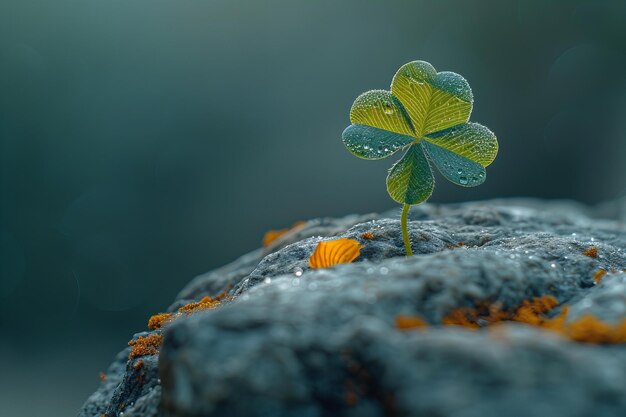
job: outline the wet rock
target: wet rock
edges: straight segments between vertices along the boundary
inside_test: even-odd
[[[415,257],[405,258],[397,209],[384,214],[309,221],[271,246],[253,252],[224,267],[194,279],[181,293],[170,310],[174,311],[187,300],[197,300],[229,286],[232,299],[216,309],[181,318],[166,326],[160,354],[144,357],[142,380],[139,384],[134,360],[126,361],[128,350],[118,356],[101,388],[88,400],[79,416],[117,415],[191,417],[210,416],[522,416],[623,416],[626,412],[626,345],[593,345],[574,342],[542,329],[512,322],[474,331],[438,325],[450,311],[485,301],[509,310],[532,298],[551,294],[562,304],[550,313],[555,316],[567,305],[569,321],[591,314],[611,324],[626,318],[626,229],[620,220],[598,218],[601,214],[579,204],[530,200],[497,201],[446,205],[420,205],[411,211],[410,233]],[[323,270],[309,270],[308,259],[318,242],[331,236],[353,238],[365,246],[354,263]],[[417,315],[432,325],[425,330],[399,331],[393,323],[397,315]]]
[[[216,294],[226,288],[237,284],[254,270],[264,257],[292,243],[314,236],[333,236],[341,233],[353,225],[380,217],[373,214],[360,216],[356,215],[349,215],[342,218],[322,218],[307,221],[301,226],[283,236],[275,241],[269,247],[256,250],[244,255],[230,264],[194,278],[178,295],[177,300],[199,299],[204,296]],[[175,309],[179,305],[175,302],[171,309]]]

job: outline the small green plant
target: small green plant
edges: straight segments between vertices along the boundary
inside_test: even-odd
[[[437,167],[444,177],[456,184],[467,187],[479,186],[486,178],[485,168],[495,159],[498,149],[498,142],[493,132],[480,124],[468,122],[473,107],[473,95],[469,85],[463,77],[453,72],[437,72],[432,65],[424,61],[413,61],[402,66],[393,77],[391,91],[374,90],[363,93],[355,100],[350,111],[351,124],[342,134],[343,142],[351,153],[362,159],[382,159],[400,150],[405,150],[404,156],[392,166],[387,177],[387,190],[393,200],[403,205],[401,219],[403,238],[407,255],[412,255],[407,225],[409,206],[425,202],[431,195],[434,188],[434,177],[429,161]]]

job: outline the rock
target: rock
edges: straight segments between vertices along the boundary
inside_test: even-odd
[[[215,294],[229,285],[232,301],[224,301],[220,307],[181,318],[166,325],[160,354],[127,360],[128,348],[117,357],[100,389],[88,399],[79,416],[160,416],[183,417],[218,416],[347,416],[601,416],[626,416],[626,344],[598,345],[576,342],[541,328],[510,321],[473,331],[457,326],[439,325],[452,310],[487,303],[505,311],[514,310],[525,301],[550,294],[561,304],[549,313],[555,317],[566,317],[571,323],[590,314],[612,325],[626,319],[626,227],[617,219],[597,218],[601,214],[576,203],[529,200],[493,201],[450,205],[425,204],[411,209],[410,233],[415,257],[405,258],[397,210],[382,214],[311,221],[280,239],[272,247],[255,251],[227,266],[194,279],[180,294],[171,311],[188,301]],[[356,262],[322,270],[309,270],[307,260],[319,241],[329,236],[353,238],[365,245]],[[394,323],[398,315],[419,316],[431,325],[425,329],[399,330]],[[138,360],[144,360],[140,375],[134,367]],[[362,237],[368,231],[373,239]]]
[[[154,416],[158,415],[159,402],[161,397],[161,389],[158,371],[158,355],[152,355],[129,359],[130,348],[126,348],[118,354],[114,362],[107,371],[101,386],[87,401],[80,411],[78,416],[114,416],[123,415],[127,417]],[[150,334],[145,332],[134,335],[133,339]]]
[[[253,251],[241,257],[232,263],[197,277],[190,282],[180,293],[176,299],[180,300],[198,299],[205,296],[213,295],[228,287],[234,286],[253,271],[265,256],[290,244],[312,236],[331,236],[339,234],[355,224],[378,218],[375,214],[361,216],[351,215],[338,219],[324,218],[307,221],[304,225],[288,233],[273,243],[270,247]],[[174,303],[171,309],[175,308],[178,303]]]

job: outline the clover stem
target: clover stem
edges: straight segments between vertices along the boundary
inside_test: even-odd
[[[407,257],[413,255],[409,238],[408,229],[407,225],[410,206],[409,204],[404,204],[402,209],[401,222],[402,231],[405,248]]]

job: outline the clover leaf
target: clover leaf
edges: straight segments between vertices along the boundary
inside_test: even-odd
[[[461,186],[470,187],[482,184],[486,178],[485,168],[495,160],[499,144],[493,132],[480,124],[468,122],[473,107],[473,94],[467,81],[461,75],[451,72],[437,72],[432,65],[424,61],[413,61],[402,66],[393,77],[391,91],[374,90],[363,93],[355,100],[350,111],[351,124],[342,134],[343,142],[351,153],[363,159],[383,159],[401,150],[405,151],[403,157],[391,167],[387,179],[387,190],[393,201],[403,204],[402,217],[402,229],[407,255],[412,255],[407,228],[408,211],[410,206],[426,201],[434,190],[434,180],[431,163],[435,165],[445,178]]]

